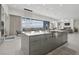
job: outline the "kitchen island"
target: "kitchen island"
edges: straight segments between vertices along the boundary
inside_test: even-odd
[[[54,31],[50,30],[52,31],[41,31],[35,32],[37,31],[27,32],[22,32],[22,37],[21,44],[21,48],[25,55],[41,55],[46,54],[51,51],[55,49],[63,44],[67,42],[67,32],[63,31]]]

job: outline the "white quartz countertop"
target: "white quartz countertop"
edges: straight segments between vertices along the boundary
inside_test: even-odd
[[[30,32],[21,32],[29,36],[36,35],[47,34],[51,33],[47,31],[32,31]]]
[[[48,31],[35,31],[25,32],[21,32],[29,36],[38,35],[44,34],[48,34],[52,32],[65,32],[65,30],[50,30],[50,32]]]
[[[49,31],[58,32],[67,32],[64,30],[51,30]]]

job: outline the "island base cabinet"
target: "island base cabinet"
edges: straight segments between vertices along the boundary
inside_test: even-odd
[[[41,48],[42,54],[46,54],[56,48],[54,44],[55,44],[55,40],[53,39],[55,39],[51,34],[48,34],[44,35],[43,39],[41,41]]]
[[[60,46],[67,41],[67,33],[58,33],[58,34],[56,37],[55,35],[50,33],[48,34],[35,35],[31,36],[27,36],[27,35],[23,33],[22,35],[21,46],[22,51],[23,49],[24,54],[29,55],[42,55],[46,54],[51,51],[55,49]]]
[[[35,36],[30,37],[29,41],[30,39],[29,44],[30,42],[29,47],[29,54],[32,55],[39,55],[37,54],[41,55],[42,54],[41,51],[41,34],[40,36],[38,35],[36,36]]]
[[[59,32],[57,36],[55,36],[55,46],[56,48],[62,45],[67,42],[67,33],[65,32]]]
[[[40,55],[43,54],[41,55],[46,54],[50,51],[55,48],[54,43],[55,43],[54,40],[54,36],[52,39],[52,35],[48,34],[44,34],[46,35],[42,35],[35,37],[30,37],[30,39],[29,52],[31,54],[38,55],[38,54]]]

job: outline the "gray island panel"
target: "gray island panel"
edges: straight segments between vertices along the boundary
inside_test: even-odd
[[[41,55],[46,54],[51,51],[55,49],[60,46],[66,42],[67,42],[67,32],[55,32],[51,31],[51,32],[43,34],[37,35],[29,35],[29,36],[24,33],[22,33],[22,36],[21,47],[24,53],[24,54],[29,55]]]

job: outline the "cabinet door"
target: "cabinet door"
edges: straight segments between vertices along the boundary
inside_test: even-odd
[[[57,40],[58,42],[56,43],[61,44],[62,42],[62,35],[63,37],[62,33],[58,32]]]
[[[62,38],[62,43],[65,43],[67,40],[67,34],[68,33],[64,32],[62,34],[61,40]]]
[[[41,43],[42,49],[41,50],[43,54],[47,53],[51,50],[54,49],[54,42],[51,34],[45,34],[43,37],[42,41],[41,39]]]
[[[57,33],[52,33],[52,38],[50,38],[51,48],[53,49],[57,48],[60,44],[61,39],[60,38],[59,34]],[[56,34],[57,34],[57,35],[56,36]]]
[[[49,47],[48,45],[48,51],[51,51],[55,49],[56,48],[57,48],[56,38],[54,34],[50,34],[49,36],[48,43]]]
[[[45,34],[41,36],[42,40],[41,38],[41,52],[42,54],[46,54],[47,52],[48,43],[48,39],[46,34]]]
[[[67,39],[67,35],[66,37],[65,33],[61,32],[58,32],[58,35],[56,39],[56,46],[61,46]]]
[[[29,51],[30,49],[29,53],[32,55],[33,54],[41,54],[41,37],[39,36],[32,36],[34,37],[30,37],[30,42],[29,40],[30,45],[29,43]]]
[[[52,35],[48,34],[50,35],[45,36],[47,37],[47,50],[51,50],[53,42],[52,41]]]

